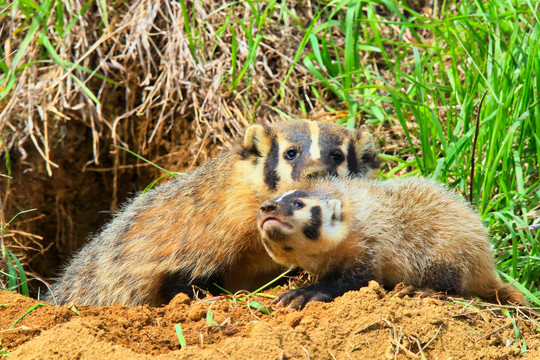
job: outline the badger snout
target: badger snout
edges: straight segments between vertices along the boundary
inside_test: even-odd
[[[273,241],[278,241],[284,239],[287,233],[292,230],[292,226],[287,222],[287,218],[283,211],[283,207],[276,200],[267,200],[260,207],[257,219],[258,221],[258,227],[261,231],[264,237]]]
[[[270,200],[266,201],[261,205],[260,210],[263,213],[272,213],[276,211],[277,209],[277,203],[273,200]]]
[[[329,175],[328,171],[325,167],[318,164],[314,164],[314,165],[306,167],[302,172],[302,176],[307,179],[312,180],[323,178]]]

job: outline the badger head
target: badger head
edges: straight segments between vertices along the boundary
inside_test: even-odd
[[[279,122],[270,126],[254,124],[246,130],[243,143],[238,152],[242,159],[248,160],[251,165],[255,167],[254,172],[262,174],[264,186],[273,191],[277,190],[278,185],[298,181],[306,178],[310,179],[324,177],[329,175],[342,177],[349,176],[365,178],[371,176],[378,167],[378,163],[373,138],[366,129],[360,130],[350,130],[336,124],[303,120]]]
[[[316,272],[319,263],[324,262],[324,255],[335,248],[346,238],[349,231],[345,212],[344,212],[342,200],[332,198],[323,192],[314,191],[292,190],[277,198],[265,202],[261,205],[258,215],[257,224],[262,237],[265,248],[275,261],[282,264],[299,266],[309,271]]]

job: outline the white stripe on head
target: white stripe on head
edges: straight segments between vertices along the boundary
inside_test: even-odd
[[[293,193],[299,190],[297,189],[293,190],[292,190],[285,193],[281,196],[280,197],[275,199],[274,201],[278,202],[282,200],[282,199],[288,195]]]
[[[317,160],[321,157],[319,144],[319,140],[320,132],[319,125],[316,121],[311,121],[309,124],[311,136],[311,143],[309,151],[310,151],[311,157],[313,160]]]

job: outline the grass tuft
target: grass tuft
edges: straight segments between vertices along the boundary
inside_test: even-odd
[[[24,213],[34,211],[37,209],[31,209],[29,210],[21,211],[14,216],[0,228],[0,236],[2,236],[0,240],[0,251],[1,257],[5,262],[7,266],[7,272],[0,270],[0,274],[4,276],[7,280],[7,286],[2,283],[2,288],[4,288],[12,291],[16,291],[26,296],[29,296],[28,280],[22,265],[16,256],[10,249],[5,247],[3,240],[3,234],[8,225],[15,220],[16,217]]]
[[[323,10],[325,21],[309,32],[311,51],[304,58],[304,64],[318,80],[337,96],[348,108],[348,115],[341,121],[352,127],[360,116],[368,123],[401,127],[408,148],[382,156],[393,168],[382,176],[389,177],[404,171],[435,178],[448,184],[466,197],[481,214],[490,230],[500,272],[518,280],[529,299],[540,306],[540,244],[537,230],[516,229],[530,225],[537,217],[529,215],[540,204],[540,180],[538,171],[540,160],[540,24],[538,20],[539,3],[534,5],[527,1],[447,2],[429,9],[413,9],[404,1],[389,2],[369,1],[356,2],[343,0],[330,2]]]

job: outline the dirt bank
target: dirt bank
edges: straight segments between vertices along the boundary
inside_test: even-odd
[[[26,312],[39,302],[8,292],[0,293],[0,347],[10,352],[13,359],[37,359],[62,358],[95,359],[99,358],[120,359],[172,358],[177,359],[253,358],[264,359],[404,359],[425,357],[431,359],[540,359],[540,336],[530,313],[505,308],[429,297],[425,298],[396,295],[397,290],[387,293],[372,281],[369,287],[348,293],[331,303],[311,303],[303,310],[279,309],[268,315],[245,305],[248,301],[240,296],[241,302],[235,302],[228,298],[209,299],[191,302],[183,293],[176,297],[169,305],[157,308],[143,307],[128,308],[119,306],[103,307],[76,306],[78,308],[39,306],[15,323]],[[180,324],[187,344],[185,348],[181,348],[175,329],[175,324]],[[248,299],[270,306],[270,297],[259,297]]]

